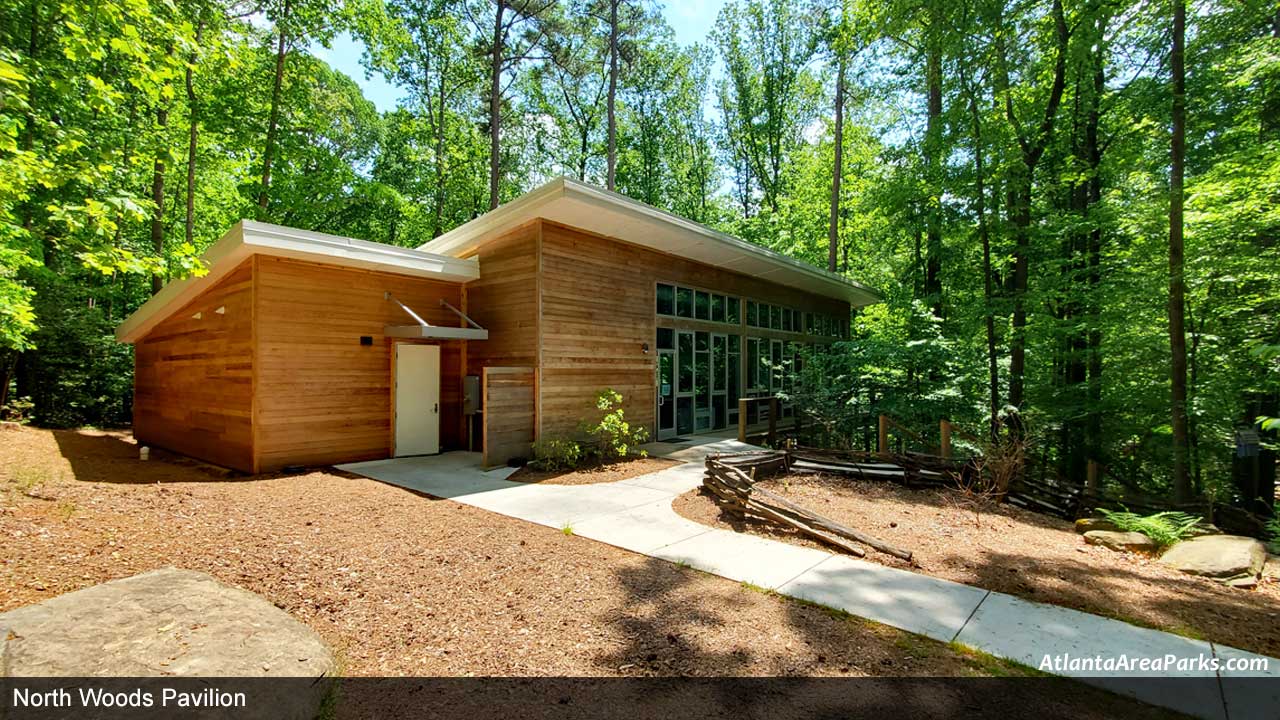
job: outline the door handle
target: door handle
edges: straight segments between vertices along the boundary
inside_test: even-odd
[[[438,414],[439,407],[437,403],[433,405],[433,413]]]

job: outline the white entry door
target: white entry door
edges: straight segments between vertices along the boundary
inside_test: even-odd
[[[395,432],[394,455],[399,456],[434,454],[439,452],[440,346],[399,343],[395,345]]]

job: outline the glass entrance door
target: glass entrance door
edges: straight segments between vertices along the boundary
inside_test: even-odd
[[[694,366],[694,332],[678,331],[676,335],[676,391],[675,396],[676,406],[676,429],[678,434],[682,435],[694,432],[695,371]]]
[[[656,385],[658,439],[723,429],[737,422],[736,409],[740,354],[740,337],[726,334],[658,328],[658,359]]]
[[[711,428],[717,430],[724,429],[728,422],[727,380],[728,338],[723,334],[712,334],[711,384],[712,396],[711,407]]]
[[[657,385],[656,389],[657,405],[657,439],[662,440],[675,437],[677,433],[675,417],[676,413],[675,378],[675,349],[659,349],[658,354]]]

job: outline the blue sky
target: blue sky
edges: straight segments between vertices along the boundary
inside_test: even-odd
[[[368,75],[360,62],[364,53],[363,44],[344,32],[336,37],[328,49],[318,45],[311,47],[312,52],[335,68],[352,77],[360,86],[365,96],[375,104],[379,111],[393,110],[401,94],[399,90],[388,83],[378,74]],[[721,7],[727,0],[672,0],[663,4],[662,12],[673,29],[679,44],[686,45],[705,40]]]

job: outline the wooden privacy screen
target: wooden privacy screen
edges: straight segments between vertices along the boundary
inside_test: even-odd
[[[483,425],[483,467],[492,467],[505,464],[513,458],[529,458],[534,437],[535,411],[535,375],[532,367],[485,367],[482,371]]]

